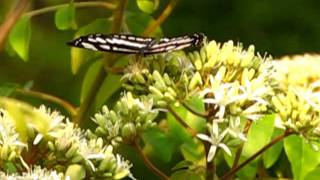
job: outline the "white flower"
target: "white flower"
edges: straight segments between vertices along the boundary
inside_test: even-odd
[[[231,156],[231,152],[229,148],[223,143],[222,142],[225,136],[228,132],[228,130],[226,129],[220,134],[219,135],[219,130],[218,123],[215,121],[213,121],[212,125],[208,125],[208,129],[210,134],[210,138],[208,135],[204,134],[197,134],[197,137],[202,140],[209,142],[211,144],[207,158],[207,161],[210,162],[212,161],[216,153],[217,148],[219,147],[223,149],[229,156]]]
[[[245,135],[243,133],[243,129],[241,127],[240,117],[235,117],[237,118],[231,118],[229,121],[228,133],[232,136],[236,138],[238,138],[243,141],[246,141],[247,139]]]
[[[243,99],[243,96],[238,94],[239,90],[239,85],[236,83],[226,83],[220,85],[214,89],[212,88],[207,88],[202,91],[201,96],[203,97],[208,94],[213,94],[213,98],[206,98],[203,100],[205,103],[214,104],[215,106],[215,108],[219,108],[218,112],[216,114],[216,118],[217,116],[219,120],[222,120],[224,116],[226,108],[226,106],[231,104],[237,101],[239,101]],[[210,81],[213,81],[212,78],[210,78]]]

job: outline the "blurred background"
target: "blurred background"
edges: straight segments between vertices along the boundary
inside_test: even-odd
[[[319,9],[320,5],[320,0],[227,0],[201,0],[197,1],[191,0],[180,0],[178,4],[169,17],[162,25],[162,31],[164,36],[176,36],[189,33],[197,32],[201,32],[207,35],[209,40],[214,40],[221,42],[232,40],[236,42],[241,42],[246,48],[251,44],[255,45],[257,51],[263,55],[266,52],[276,57],[293,54],[310,53],[315,53],[319,52],[320,46],[320,13]],[[75,30],[67,30],[65,31],[57,30],[54,23],[54,12],[52,12],[32,18],[32,29],[29,59],[27,62],[22,61],[16,54],[14,54],[8,45],[0,53],[0,83],[16,83],[22,85],[32,80],[34,84],[33,89],[57,96],[70,102],[75,105],[79,105],[79,97],[81,85],[86,68],[82,68],[78,74],[74,75],[71,73],[70,62],[70,48],[64,43],[74,38]],[[82,8],[76,10],[76,15],[78,27],[84,26],[97,18],[105,17],[109,17],[111,13],[102,8]],[[28,10],[37,9],[53,5],[70,2],[63,0],[33,0]],[[0,0],[0,24],[4,21],[6,13],[9,12],[11,5],[16,1]],[[169,1],[167,0],[160,0],[160,4],[158,10],[151,15],[155,18],[159,15]],[[137,1],[129,0],[129,10],[138,11],[135,2]]]

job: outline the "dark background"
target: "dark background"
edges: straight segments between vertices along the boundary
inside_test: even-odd
[[[221,42],[232,40],[243,43],[245,47],[254,44],[257,51],[263,54],[267,52],[275,57],[291,54],[312,53],[317,53],[320,48],[320,0],[197,0],[181,0],[167,20],[162,26],[164,36],[174,36],[189,33],[198,32],[202,32],[207,35],[209,40],[214,40]],[[74,37],[75,30],[61,31],[57,30],[54,23],[54,12],[32,18],[32,30],[30,52],[30,58],[28,62],[24,62],[15,55],[10,55],[9,51],[2,51],[0,54],[0,83],[13,83],[24,84],[29,81],[34,81],[34,89],[60,97],[74,104],[78,105],[82,79],[86,68],[84,68],[76,75],[72,75],[70,68],[70,48],[64,44]],[[106,17],[111,14],[104,9],[98,8],[93,8],[83,9],[77,9],[77,22],[79,27],[84,25],[99,17]],[[36,9],[62,3],[66,3],[69,1],[57,0],[34,0],[30,9]],[[5,14],[13,1],[0,0],[0,22],[2,22]],[[153,15],[155,18],[162,11],[169,0],[160,0],[160,7]],[[129,9],[136,9],[134,0],[130,0]]]

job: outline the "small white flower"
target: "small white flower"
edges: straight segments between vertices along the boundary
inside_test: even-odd
[[[219,135],[219,130],[218,123],[215,121],[213,121],[212,125],[208,125],[208,129],[210,134],[210,138],[208,135],[204,134],[197,134],[197,137],[202,140],[211,143],[211,144],[207,158],[207,161],[210,162],[212,161],[216,153],[217,148],[219,147],[223,149],[229,156],[231,156],[231,152],[229,148],[223,143],[222,142],[225,136],[228,132],[228,130],[226,129],[220,134]]]
[[[235,138],[239,138],[240,140],[245,141],[247,140],[246,136],[243,133],[243,129],[241,128],[241,124],[240,117],[235,117],[237,118],[231,118],[229,121],[228,133]]]
[[[200,94],[203,96],[207,94],[213,94],[214,97],[212,98],[205,98],[203,101],[206,103],[213,104],[218,108],[219,108],[218,112],[216,114],[216,118],[217,116],[219,120],[223,119],[225,112],[227,106],[237,101],[239,101],[243,99],[243,96],[238,94],[239,86],[235,83],[225,83],[227,84],[222,84],[216,88],[214,89],[216,90],[210,91],[213,89],[206,89]]]

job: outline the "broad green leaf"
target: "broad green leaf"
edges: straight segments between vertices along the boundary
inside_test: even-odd
[[[14,121],[17,132],[19,132],[20,137],[22,142],[26,142],[27,138],[27,126],[28,124],[32,124],[32,126],[42,134],[46,134],[49,128],[49,123],[50,119],[42,112],[36,109],[30,105],[21,101],[16,100],[11,98],[8,98],[0,97],[0,108],[2,108],[6,110],[12,119]]]
[[[76,29],[77,27],[75,20],[75,7],[73,3],[69,3],[71,4],[62,7],[57,10],[55,14],[55,22],[56,26],[59,30]]]
[[[126,12],[125,15],[125,22],[126,22],[131,33],[134,34],[141,35],[148,26],[149,25],[153,22],[155,21],[152,16],[148,15],[149,14],[140,13]],[[159,37],[163,36],[162,35],[162,31],[159,26],[156,29],[150,36]]]
[[[181,106],[175,107],[176,106],[171,106],[174,111],[178,114],[180,118],[186,122],[190,127],[194,129],[198,132],[203,132],[206,128],[206,120],[203,118],[195,115],[190,112],[186,109],[180,105]],[[186,143],[184,142],[186,141],[190,141],[192,138],[190,134],[175,118],[171,113],[168,113],[168,116],[169,136],[171,136],[173,141],[174,141],[178,144]],[[197,105],[198,101],[196,100],[190,100],[189,104],[195,103],[193,104]],[[203,106],[199,105],[197,110],[202,111],[201,108],[205,108]]]
[[[151,14],[153,12],[157,9],[159,4],[159,0],[136,0],[137,4],[137,5],[141,11],[142,10],[144,12]]]
[[[283,148],[283,143],[282,141],[275,144],[265,152],[263,154],[263,161],[264,165],[266,168],[270,168],[277,160],[279,157]],[[272,139],[281,134],[283,134],[283,130],[275,129],[273,134]]]
[[[122,76],[109,73],[108,74],[104,80],[103,83],[100,88],[99,91],[96,96],[94,103],[94,108],[95,112],[100,110],[103,105],[106,104],[107,100],[116,92],[121,88],[121,82],[120,80]],[[123,67],[127,64],[129,56],[124,56],[118,59],[113,67]]]
[[[318,167],[316,168],[309,173],[305,176],[304,180],[319,180],[320,178],[320,167]]]
[[[73,165],[69,165],[67,169],[65,174],[71,179],[69,180],[77,180],[84,179],[86,176],[86,170],[83,166],[76,164],[71,164]]]
[[[181,170],[177,171],[171,175],[170,179],[173,180],[183,180],[181,179],[190,180],[203,180],[207,179],[205,177],[205,172],[204,174],[201,170],[200,172],[189,170],[191,169],[186,169],[188,170]]]
[[[96,58],[100,57],[102,53],[78,48],[71,48],[71,65],[72,73],[76,74],[79,71],[80,67],[88,61]],[[111,24],[110,20],[106,19],[98,19],[85,26],[81,27],[75,35],[75,39],[76,38],[80,36],[85,35],[92,33],[109,33],[110,31]]]
[[[261,119],[260,119],[255,122],[253,122],[248,132],[247,139],[247,140],[244,144],[243,150],[243,154],[242,155],[246,157],[249,157],[255,153],[259,150],[270,141],[274,130],[274,115],[266,115],[266,116]]]
[[[306,143],[304,139],[296,135],[292,135],[284,139],[284,148],[291,165],[291,169],[293,173],[294,177],[295,180],[301,180],[305,179],[306,175],[309,173],[319,165],[320,161],[320,153],[313,150],[310,145]]]
[[[196,139],[191,140],[193,141],[187,141],[183,144],[181,145],[180,149],[185,160],[191,162],[196,165],[205,167],[206,165],[206,158],[205,149],[203,143]]]
[[[4,84],[0,84],[0,96],[10,96],[18,87],[19,89],[19,85],[18,84],[10,83],[2,83]]]
[[[93,82],[97,75],[98,75],[99,71],[103,70],[102,63],[103,62],[98,60],[92,64],[91,65],[88,69],[85,75],[82,85],[80,100],[81,104],[82,103],[84,99],[87,95],[91,87],[94,82]]]
[[[152,149],[152,154],[154,155],[165,162],[169,162],[171,160],[173,152],[173,144],[170,139],[164,133],[158,129],[152,129],[145,132],[142,137],[145,143],[151,145]]]
[[[248,131],[247,140],[244,144],[240,160],[240,163],[244,161],[246,159],[250,157],[264,146],[269,142],[270,142],[274,129],[274,115],[268,115],[254,122],[253,123]],[[249,164],[247,165],[237,173],[238,176],[244,178],[253,178],[256,173],[257,169],[258,161],[256,161],[260,158],[257,158]]]
[[[15,25],[11,31],[9,35],[9,42],[12,47],[14,50],[19,56],[19,57],[25,61],[27,61],[29,57],[29,45],[31,36],[31,32],[30,17],[28,16],[24,16],[19,19],[19,20]]]

